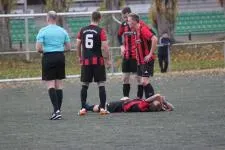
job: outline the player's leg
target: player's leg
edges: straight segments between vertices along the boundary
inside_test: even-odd
[[[139,64],[137,67],[137,73],[136,77],[138,86],[137,89],[137,98],[142,99],[143,95],[143,85],[141,81],[142,76],[142,72]]]
[[[123,59],[122,62],[122,66],[123,78],[122,76],[123,80],[122,78],[123,82],[123,95],[124,99],[125,97],[129,97],[130,89],[130,83],[129,81],[130,77],[130,73],[129,64],[130,63],[129,59]]]
[[[79,112],[78,111],[78,115],[82,115],[81,116],[86,114],[87,112],[86,108],[85,108],[86,106],[87,92],[89,85],[90,82],[92,82],[93,76],[93,66],[81,66],[81,79],[82,87],[80,92],[81,104],[81,108]]]
[[[61,110],[62,103],[63,99],[63,84],[62,80],[57,80],[55,81],[56,85],[56,92],[58,100],[59,111],[60,110]]]
[[[51,117],[49,118],[52,120],[61,119],[61,117],[58,104],[58,100],[56,92],[56,86],[55,79],[57,78],[58,60],[57,54],[51,53],[48,54],[44,54],[43,58],[42,59],[42,79],[46,81],[46,85],[47,85],[48,92],[51,102],[53,106],[53,112]]]
[[[47,86],[48,88],[48,92],[51,102],[53,106],[53,112],[51,117],[49,118],[52,120],[54,120],[61,119],[61,115],[59,109],[58,99],[56,91],[55,80],[48,80],[50,81],[46,81]]]
[[[130,89],[130,81],[129,83],[130,77],[130,73],[123,73],[123,96],[125,97],[129,97]]]
[[[58,100],[59,110],[61,110],[61,108],[63,97],[63,84],[62,79],[65,79],[65,57],[63,53],[58,53],[57,56],[58,62],[56,74],[55,87],[56,85],[56,92]]]
[[[99,112],[101,115],[108,114],[108,111],[105,109],[106,105],[105,107],[106,103],[106,92],[105,87],[106,75],[105,66],[101,65],[97,65],[96,67],[95,65],[94,72],[94,82],[97,82],[99,88],[99,92],[100,104],[99,106],[100,112]]]
[[[150,61],[150,62],[142,66],[144,67],[140,68],[142,69],[142,77],[141,81],[144,89],[145,94],[145,98],[147,98],[154,95],[154,89],[151,84],[150,82],[150,78],[148,77],[153,76],[154,65],[154,61]]]

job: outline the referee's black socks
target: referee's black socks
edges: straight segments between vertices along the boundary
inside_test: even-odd
[[[81,94],[81,108],[86,108],[86,104],[87,94],[88,86],[86,85],[82,85]]]
[[[63,90],[61,89],[56,89],[57,99],[58,97],[58,102],[59,110],[61,110],[61,108],[63,97]]]
[[[100,104],[100,108],[104,108],[105,110],[106,99],[106,95],[105,86],[99,86],[99,92]]]
[[[148,98],[154,95],[154,90],[151,84],[150,83],[145,86],[144,87],[145,94],[145,98]]]
[[[56,92],[56,89],[55,88],[51,88],[49,89],[48,90],[49,96],[51,100],[54,110],[55,113],[58,109],[59,111],[58,100]]]
[[[123,93],[124,97],[129,97],[130,89],[130,84],[123,84]]]

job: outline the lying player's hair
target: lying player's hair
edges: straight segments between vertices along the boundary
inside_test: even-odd
[[[132,13],[131,13],[127,15],[129,16],[127,17],[131,17],[132,19],[133,20],[137,22],[139,22],[140,18],[138,14]]]
[[[131,13],[131,11],[130,7],[124,7],[122,10],[122,14],[124,14],[129,13],[127,14]]]
[[[92,14],[92,21],[95,22],[99,22],[101,18],[101,15],[99,11],[94,11]]]
[[[149,111],[153,112],[160,111],[161,110],[161,106],[160,102],[156,101],[155,101],[151,103],[149,107]]]

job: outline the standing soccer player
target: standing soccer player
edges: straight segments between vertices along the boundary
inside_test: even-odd
[[[65,62],[64,49],[65,49],[69,50],[71,47],[70,43],[70,39],[67,32],[62,28],[56,24],[57,15],[55,11],[49,11],[47,15],[47,20],[48,26],[45,27],[40,30],[37,36],[36,46],[36,50],[41,53],[43,53],[42,62],[42,80],[46,81],[47,86],[49,95],[50,98],[54,109],[52,115],[50,119],[52,120],[56,120],[61,119],[61,115],[60,113],[62,102],[63,96],[62,81],[65,77]]]
[[[86,108],[87,91],[89,86],[89,83],[91,83],[94,77],[94,82],[97,82],[99,88],[100,108],[100,114],[105,114],[109,113],[105,110],[106,96],[105,86],[106,76],[105,65],[104,60],[101,49],[105,50],[106,56],[106,65],[110,65],[110,59],[109,48],[107,42],[107,37],[104,29],[101,28],[97,25],[99,24],[101,19],[101,15],[100,12],[96,11],[92,13],[91,22],[91,24],[87,26],[82,28],[78,34],[77,38],[77,42],[76,44],[81,65],[81,80],[82,84],[81,95],[81,109],[78,114],[81,115],[85,115],[87,111]],[[81,49],[81,45],[82,47],[82,52]]]
[[[136,50],[136,36],[133,31],[132,32],[128,24],[128,14],[132,13],[130,7],[126,7],[122,9],[122,17],[124,20],[120,26],[118,33],[118,41],[120,45],[122,58],[122,63],[123,81],[123,95],[124,97],[120,100],[126,99],[129,97],[130,89],[130,77],[131,73],[136,74],[137,72]],[[140,78],[137,77],[139,76],[136,76],[138,84],[138,86],[137,97],[142,98],[143,92],[143,87],[140,82]]]
[[[153,76],[154,68],[154,61],[155,57],[154,52],[156,48],[157,44],[157,38],[154,34],[149,27],[144,24],[140,23],[138,14],[130,13],[128,16],[128,23],[131,29],[136,32],[137,36],[136,34],[137,40],[136,38],[137,52],[137,60],[138,64],[137,73],[141,78],[141,82],[143,86],[145,94],[146,99],[147,98],[153,95],[154,95],[154,90],[149,80],[149,76]]]

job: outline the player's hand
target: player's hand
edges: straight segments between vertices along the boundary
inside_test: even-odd
[[[77,61],[78,59],[78,62],[77,63],[81,65],[82,65],[83,59],[84,58],[78,57]]]
[[[145,55],[144,61],[147,62],[151,61],[153,58],[153,56],[150,52],[146,57]]]
[[[120,46],[121,50],[121,56],[124,56],[125,52],[125,46],[123,45]]]
[[[111,60],[106,60],[105,65],[108,70],[112,65]]]

